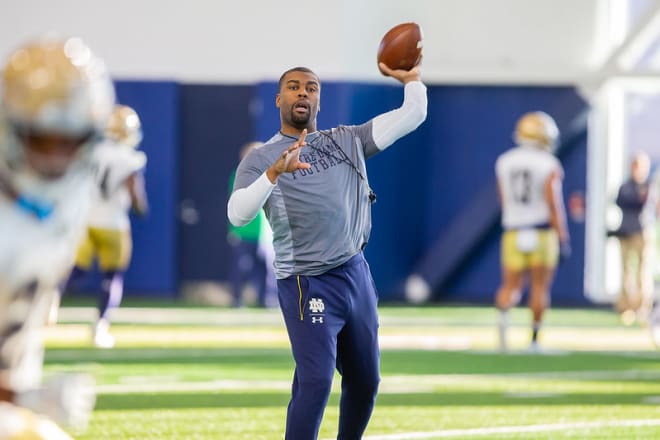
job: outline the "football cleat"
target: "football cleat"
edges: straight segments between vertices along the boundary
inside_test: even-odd
[[[660,348],[660,302],[658,302],[653,309],[649,316],[648,321],[649,329],[651,333],[651,337],[654,344],[655,344],[656,348]]]
[[[110,334],[109,329],[110,325],[108,319],[100,319],[95,326],[94,331],[94,345],[98,348],[113,348],[115,344],[115,338]]]
[[[543,350],[542,349],[538,342],[539,341],[533,341],[530,344],[529,348],[528,346],[528,353],[533,354],[538,354],[542,353]]]
[[[498,339],[499,345],[499,351],[503,353],[507,352],[509,348],[508,345],[507,336],[509,325],[510,325],[508,312],[504,312],[500,311],[497,324]]]

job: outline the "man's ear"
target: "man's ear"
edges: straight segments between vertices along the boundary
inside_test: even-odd
[[[276,101],[275,103],[277,108],[280,108],[280,94],[278,94],[280,93],[276,94]]]

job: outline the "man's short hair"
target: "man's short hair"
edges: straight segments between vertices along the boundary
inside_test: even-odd
[[[283,84],[284,79],[286,75],[292,72],[302,72],[309,73],[315,76],[319,80],[319,84],[320,84],[320,80],[318,76],[315,72],[310,69],[306,67],[294,67],[290,69],[289,69],[282,74],[279,80],[278,85],[278,90],[280,90]]]

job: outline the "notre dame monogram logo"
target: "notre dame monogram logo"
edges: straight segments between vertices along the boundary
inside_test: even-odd
[[[309,307],[311,316],[311,320],[313,324],[324,324],[324,314],[325,306],[321,298],[311,298],[309,301]]]

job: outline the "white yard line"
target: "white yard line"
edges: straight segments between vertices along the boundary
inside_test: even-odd
[[[455,381],[471,381],[479,379],[490,380],[501,378],[535,379],[594,380],[652,380],[656,379],[660,380],[660,370],[654,370],[576,370],[568,371],[549,371],[527,372],[506,372],[487,374],[482,373],[476,374],[441,374],[419,375],[408,375],[386,376],[387,380],[394,381],[412,378],[421,382],[430,383],[430,382],[443,383]]]
[[[127,376],[120,378],[120,383],[97,385],[96,390],[99,394],[150,393],[185,392],[218,392],[225,391],[232,392],[237,390],[249,392],[254,391],[266,391],[291,392],[291,380],[240,380],[184,381],[178,381],[176,377]],[[380,394],[424,393],[433,393],[437,391],[432,384],[425,385],[418,383],[414,378],[410,378],[406,383],[398,382],[390,383],[385,380],[381,383]],[[340,381],[336,379],[333,383],[333,392],[340,392]]]
[[[383,376],[379,393],[384,394],[419,393],[442,393],[436,387],[450,383],[472,383],[476,380],[529,379],[555,379],[559,378],[581,380],[589,379],[596,380],[651,380],[660,379],[660,372],[656,371],[631,370],[618,372],[612,371],[577,371],[555,372],[519,373],[460,375],[409,375]],[[97,392],[103,394],[176,392],[194,391],[192,392],[212,391],[258,390],[287,391],[291,389],[291,383],[287,380],[253,380],[249,379],[194,381],[180,381],[177,376],[126,376],[120,378],[120,383],[114,384],[105,384],[97,386]],[[527,398],[558,397],[564,394],[543,391],[531,392],[500,391],[505,396],[511,398]],[[335,380],[333,386],[336,392],[339,388],[339,381]]]
[[[97,385],[96,390],[99,394],[149,393],[172,392],[194,392],[217,391],[262,391],[266,390],[273,391],[286,391],[291,389],[291,381],[270,381],[248,380],[225,380],[194,382],[179,382],[155,383],[151,381],[146,383],[136,383],[132,378],[123,378],[127,383]],[[146,377],[145,380],[151,380]]]
[[[125,307],[113,310],[112,320],[116,323],[142,325],[146,324],[155,325],[216,325],[221,327],[232,326],[284,326],[284,322],[279,310],[271,309],[239,310],[223,308],[172,308],[138,307]],[[94,322],[98,313],[94,307],[61,307],[58,320],[61,323]]]
[[[156,307],[123,307],[113,310],[113,321],[118,323],[135,324],[165,324],[217,325],[221,326],[234,325],[285,325],[279,308],[265,309],[256,308],[236,309],[223,306],[171,307]],[[425,314],[402,315],[386,307],[379,310],[379,320],[383,328],[390,326],[402,326],[415,328],[440,327],[458,327],[495,328],[496,314],[494,308],[485,312],[480,308],[476,315],[467,320],[451,318],[441,307],[438,315]],[[59,321],[63,323],[94,322],[98,313],[94,306],[66,306],[59,309]],[[613,322],[605,321],[583,324],[579,322],[571,323],[569,327],[602,328],[622,329]],[[512,328],[527,328],[526,319],[521,318],[520,322],[514,321]],[[547,324],[552,328],[568,327],[566,323]]]
[[[546,424],[514,426],[506,426],[483,428],[454,429],[425,432],[413,432],[393,434],[366,436],[363,440],[402,440],[433,439],[453,437],[478,436],[486,436],[498,434],[511,434],[556,431],[583,429],[618,427],[629,427],[660,426],[660,419],[641,419],[639,420],[617,420]]]

